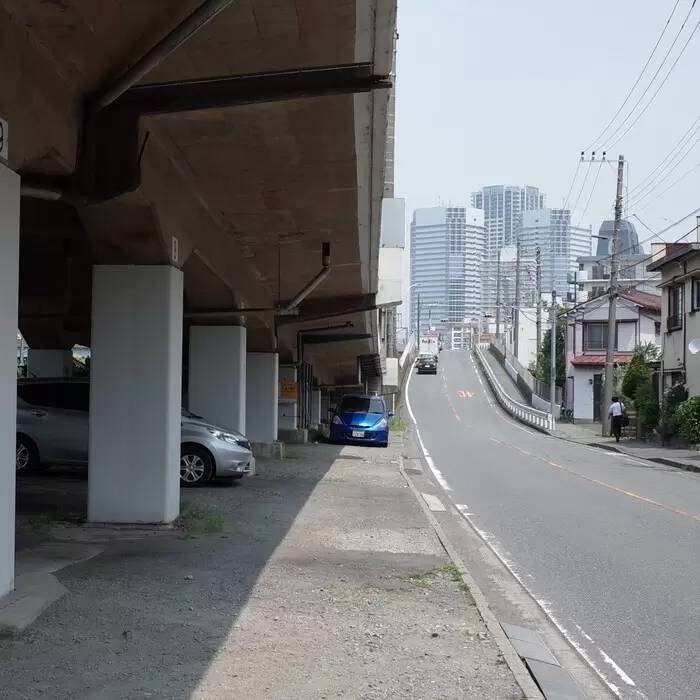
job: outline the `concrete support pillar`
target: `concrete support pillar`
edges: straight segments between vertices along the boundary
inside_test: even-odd
[[[88,495],[88,520],[98,522],[121,523],[170,523],[179,514],[179,463],[181,432],[182,331],[183,317],[183,274],[172,266],[94,266],[93,275],[91,348],[91,386]]]
[[[16,435],[17,338],[18,318],[18,283],[20,179],[17,174],[0,164],[0,598],[14,588],[15,528],[15,464],[12,458],[15,453]]]
[[[278,437],[279,362],[279,357],[277,353],[248,353],[246,363],[246,436],[253,442],[275,442]]]
[[[281,389],[279,399],[279,430],[289,430],[294,431],[298,429],[298,407],[297,398],[298,394],[297,375],[297,367],[293,365],[284,365],[279,368],[279,380],[281,385]],[[291,391],[294,388],[293,396]],[[285,390],[290,389],[289,393]]]
[[[311,389],[311,403],[310,422],[312,426],[318,426],[321,422],[321,389]]]
[[[216,426],[246,434],[246,328],[234,326],[191,326],[190,331],[188,397],[189,409],[194,413],[200,415]]]
[[[27,371],[28,377],[68,377],[72,376],[73,370],[73,357],[72,350],[54,349],[36,349],[30,348],[27,355]]]

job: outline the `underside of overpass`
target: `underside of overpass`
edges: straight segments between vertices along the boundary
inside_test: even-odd
[[[374,379],[381,373],[377,288],[381,206],[385,182],[388,106],[391,92],[396,12],[396,0],[105,0],[92,4],[81,0],[0,0],[0,117],[6,124],[0,136],[7,155],[0,184],[3,275],[0,314],[3,359],[16,360],[15,330],[18,326],[31,349],[65,350],[79,343],[93,348],[90,464],[102,462],[112,447],[94,423],[96,388],[115,394],[114,373],[133,391],[146,383],[157,400],[147,410],[163,410],[162,446],[150,455],[167,463],[163,475],[154,474],[152,487],[165,493],[155,507],[133,512],[131,520],[167,522],[176,515],[172,461],[181,364],[203,366],[213,358],[198,345],[203,337],[223,338],[218,369],[231,378],[246,373],[245,356],[277,353],[274,367],[308,364],[318,387]],[[0,386],[0,407],[7,416],[0,432],[3,464],[14,447],[15,373],[6,368]],[[13,544],[7,511],[13,503],[3,495],[0,548],[0,595],[11,588],[12,573],[3,568]],[[93,519],[109,519],[110,506],[94,497]],[[150,358],[133,378],[124,377],[145,355]],[[240,350],[244,360],[234,368],[225,363]],[[109,416],[118,410],[113,401],[102,406]],[[216,336],[216,326],[231,330]]]

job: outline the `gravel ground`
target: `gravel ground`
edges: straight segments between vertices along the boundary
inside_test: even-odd
[[[0,696],[5,700],[33,699],[126,700],[156,699],[229,700],[234,696],[252,700],[401,698],[520,700],[521,694],[468,595],[454,576],[441,546],[398,470],[399,445],[395,443],[387,450],[319,445],[295,448],[296,458],[283,461],[258,460],[258,475],[232,488],[213,488],[183,493],[184,530],[151,536],[72,528],[55,530],[54,536],[108,543],[105,554],[57,573],[71,593],[56,604],[19,639],[0,640]]]

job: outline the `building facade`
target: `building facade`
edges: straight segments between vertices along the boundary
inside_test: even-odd
[[[425,330],[432,327],[449,339],[452,327],[463,323],[465,318],[479,318],[481,314],[481,268],[484,256],[485,230],[482,211],[464,207],[434,207],[415,210],[412,222],[410,238],[411,299],[410,327],[414,333],[420,322],[420,328]]]
[[[541,259],[541,288],[543,293],[550,293],[553,289],[565,297],[570,290],[569,281],[570,274],[578,269],[578,259],[591,253],[592,230],[575,226],[572,222],[572,212],[567,209],[558,209],[547,208],[523,211],[517,238],[521,246],[521,254],[534,259],[539,247]]]
[[[503,248],[515,244],[522,219],[522,212],[529,210],[540,210],[544,208],[545,196],[536,187],[524,186],[491,185],[471,194],[472,207],[483,211],[486,233],[485,256],[482,271],[483,276],[482,299],[483,312],[488,315],[495,316],[496,308],[496,284],[498,251]]]
[[[661,310],[662,344],[661,368],[663,379],[663,388],[667,389],[672,385],[681,383],[687,386],[690,396],[700,395],[700,356],[697,352],[700,336],[700,265],[700,242],[688,243],[661,243],[652,245],[652,259],[649,269],[661,275],[660,285],[662,290]]]
[[[605,366],[607,347],[608,298],[599,297],[581,304],[567,314],[566,352],[567,367],[566,400],[567,408],[573,410],[574,419],[581,422],[598,422],[605,417],[605,408],[602,404]],[[630,363],[635,345],[651,343],[661,346],[661,295],[632,291],[621,291],[616,301],[616,330],[614,362],[620,366]]]

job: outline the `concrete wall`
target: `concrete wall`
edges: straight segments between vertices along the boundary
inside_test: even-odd
[[[276,441],[278,436],[279,358],[278,353],[248,353],[246,363],[246,429],[245,433],[249,440],[257,442],[269,442]]]

